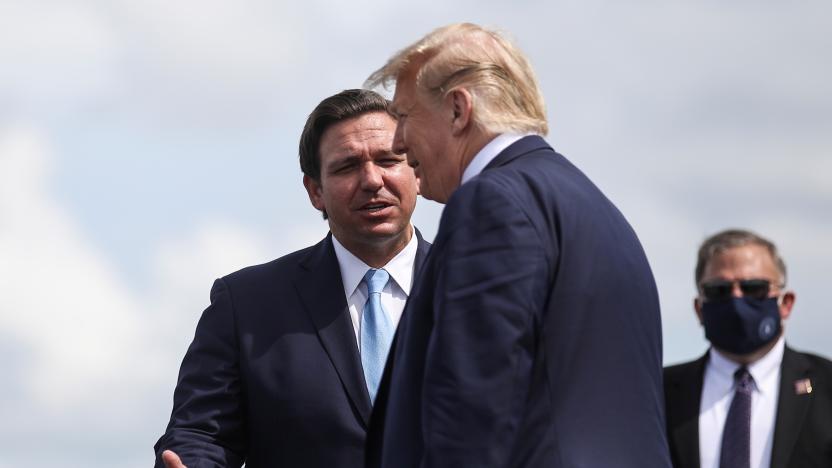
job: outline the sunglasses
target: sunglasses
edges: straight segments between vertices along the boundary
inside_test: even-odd
[[[736,282],[739,286],[743,296],[761,300],[767,298],[771,289],[771,281],[764,279],[746,279],[736,281],[716,280],[705,282],[701,284],[701,290],[706,301],[722,301],[730,299],[733,295],[733,287]]]

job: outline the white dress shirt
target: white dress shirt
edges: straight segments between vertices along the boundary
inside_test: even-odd
[[[418,247],[418,239],[414,232],[410,241],[401,251],[382,268],[389,273],[390,279],[381,292],[381,303],[384,311],[396,327],[400,319],[412,285],[415,258]],[[342,282],[357,343],[360,351],[360,332],[361,316],[368,297],[367,285],[362,279],[370,267],[344,247],[333,235],[332,237],[335,253],[340,267]]]
[[[734,373],[741,365],[727,359],[712,347],[705,369],[699,418],[700,468],[719,468],[721,445],[724,424],[735,392]],[[770,466],[782,361],[784,350],[784,338],[781,336],[776,344],[765,356],[747,367],[754,380],[751,411],[751,445],[750,464],[751,468],[769,468]]]
[[[513,143],[524,137],[533,134],[521,134],[505,133],[499,135],[493,139],[479,151],[466,167],[463,173],[460,184],[461,185],[477,175],[501,152]]]

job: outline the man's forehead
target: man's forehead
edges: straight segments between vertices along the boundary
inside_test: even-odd
[[[387,112],[381,110],[366,113],[335,123],[328,127],[324,132],[321,139],[322,146],[337,146],[345,143],[366,140],[379,137],[383,137],[385,133],[394,130],[396,123],[394,118]]]
[[[392,141],[395,129],[395,121],[391,116],[387,115],[388,120],[381,125],[342,128],[323,139],[320,149],[323,163],[330,164],[350,158],[358,158],[365,155],[392,153]]]
[[[756,244],[747,244],[743,245],[726,248],[716,253],[715,258],[725,259],[725,261],[742,262],[758,261],[771,258],[770,252],[763,246]]]
[[[773,259],[770,253],[765,247],[754,244],[749,244],[741,246],[729,248],[716,253],[706,265],[706,273],[713,275],[732,276],[742,276],[746,274],[777,274],[777,269]]]
[[[407,99],[403,92],[397,87],[389,107],[391,113],[395,115],[405,110],[405,106],[407,105]]]
[[[351,134],[345,134],[340,138],[336,138],[327,149],[335,153],[349,153],[364,149],[375,150],[391,150],[394,128],[365,130]]]
[[[402,107],[410,105],[409,103],[415,99],[415,81],[405,76],[400,75],[397,80],[395,89],[391,104],[391,108],[394,112],[403,111]]]
[[[399,95],[394,95],[394,96],[389,106],[389,110],[391,114],[396,115],[399,111],[399,110],[401,103],[401,99],[397,96]]]

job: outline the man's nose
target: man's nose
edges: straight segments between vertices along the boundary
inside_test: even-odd
[[[403,154],[407,152],[407,147],[404,141],[403,134],[403,130],[401,125],[400,124],[396,126],[392,146],[392,151],[396,154]]]
[[[383,174],[383,168],[379,167],[374,162],[368,162],[363,167],[361,173],[361,181],[360,181],[362,189],[375,192],[379,190],[384,185]]]
[[[744,294],[740,286],[740,285],[739,281],[733,281],[732,284],[732,296],[737,298],[741,298]]]

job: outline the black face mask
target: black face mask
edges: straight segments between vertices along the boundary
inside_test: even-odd
[[[733,297],[723,301],[708,301],[703,303],[701,311],[706,337],[715,347],[734,354],[743,355],[759,350],[780,335],[781,323],[777,298],[758,299],[742,297]]]

